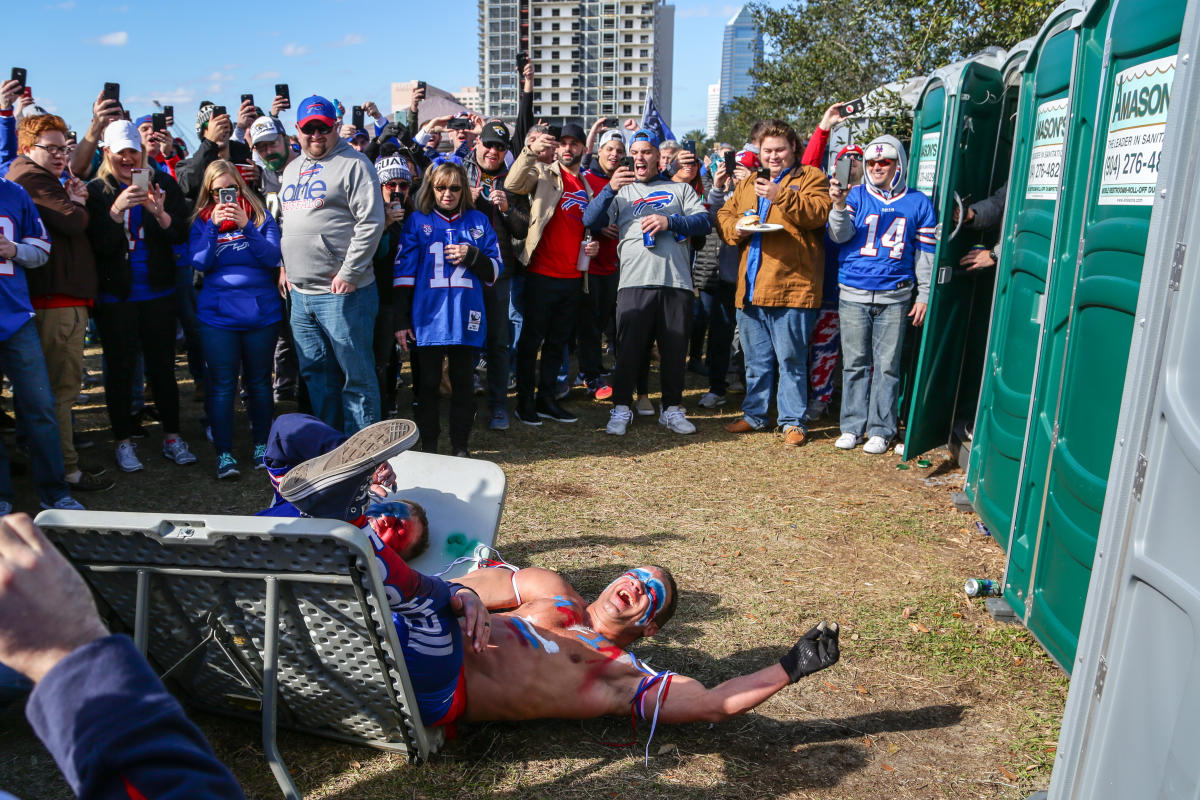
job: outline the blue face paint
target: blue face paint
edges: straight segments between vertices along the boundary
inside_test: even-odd
[[[372,502],[366,509],[365,514],[368,518],[387,517],[392,517],[402,520],[406,520],[410,518],[410,510],[406,503],[395,501]]]
[[[649,607],[636,624],[640,626],[645,626],[662,610],[666,602],[666,590],[663,582],[652,574],[649,570],[642,568],[636,568],[627,572],[625,576],[633,578],[642,584],[644,590],[649,597],[650,601]]]

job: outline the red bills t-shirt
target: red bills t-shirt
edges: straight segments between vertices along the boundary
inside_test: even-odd
[[[596,237],[599,244],[599,253],[590,260],[589,272],[594,275],[602,276],[611,275],[617,271],[617,250],[618,240],[602,235]],[[593,196],[598,195],[610,181],[608,177],[589,170],[583,174],[592,191]]]
[[[581,274],[577,268],[580,246],[584,237],[583,213],[588,203],[588,196],[582,179],[564,170],[562,176],[564,189],[556,209],[542,232],[541,237],[530,261],[529,271],[549,277],[560,278],[579,278]]]

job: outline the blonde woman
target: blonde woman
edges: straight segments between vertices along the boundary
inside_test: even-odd
[[[234,402],[239,375],[244,376],[254,453],[254,468],[263,468],[263,457],[273,414],[272,372],[275,344],[284,307],[277,286],[280,261],[280,228],[255,194],[248,189],[236,167],[227,160],[215,160],[205,170],[192,219],[190,246],[193,268],[206,276],[199,295],[197,313],[206,364],[208,412],[217,459],[217,479],[237,478],[240,474],[232,445]]]

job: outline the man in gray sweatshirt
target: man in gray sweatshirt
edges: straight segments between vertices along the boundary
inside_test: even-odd
[[[280,195],[283,217],[282,252],[291,298],[290,323],[303,377],[317,418],[349,435],[380,419],[381,406],[374,366],[372,332],[379,305],[372,259],[384,229],[385,214],[378,176],[370,160],[337,137],[336,112],[329,100],[313,95],[298,106],[297,123],[302,154],[291,161],[284,170]]]

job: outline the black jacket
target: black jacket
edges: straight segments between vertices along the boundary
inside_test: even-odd
[[[473,206],[488,216],[496,233],[505,271],[501,279],[510,277],[523,269],[519,259],[518,243],[526,237],[530,219],[529,197],[506,191],[509,206],[508,211],[501,212],[481,194]],[[476,187],[482,185],[484,174],[476,160],[474,147],[463,159],[463,166],[467,174],[469,186]],[[507,168],[503,168],[492,177],[492,186],[503,190]]]
[[[127,298],[132,290],[132,273],[129,244],[124,225],[113,221],[108,213],[120,191],[115,183],[98,178],[88,183],[87,211],[89,216],[87,234],[95,258],[100,290],[121,299]],[[190,229],[188,208],[178,184],[168,173],[152,169],[152,185],[165,190],[164,209],[171,217],[171,224],[165,231],[151,214],[143,214],[144,239],[146,244],[150,286],[156,291],[175,286],[176,260],[172,246],[188,242]]]
[[[203,177],[208,165],[219,158],[219,149],[217,145],[203,137],[195,154],[188,159],[178,162],[176,166],[178,185],[189,204],[194,204],[203,182]],[[232,138],[229,142],[230,161],[235,164],[253,164],[252,152],[249,146]]]

